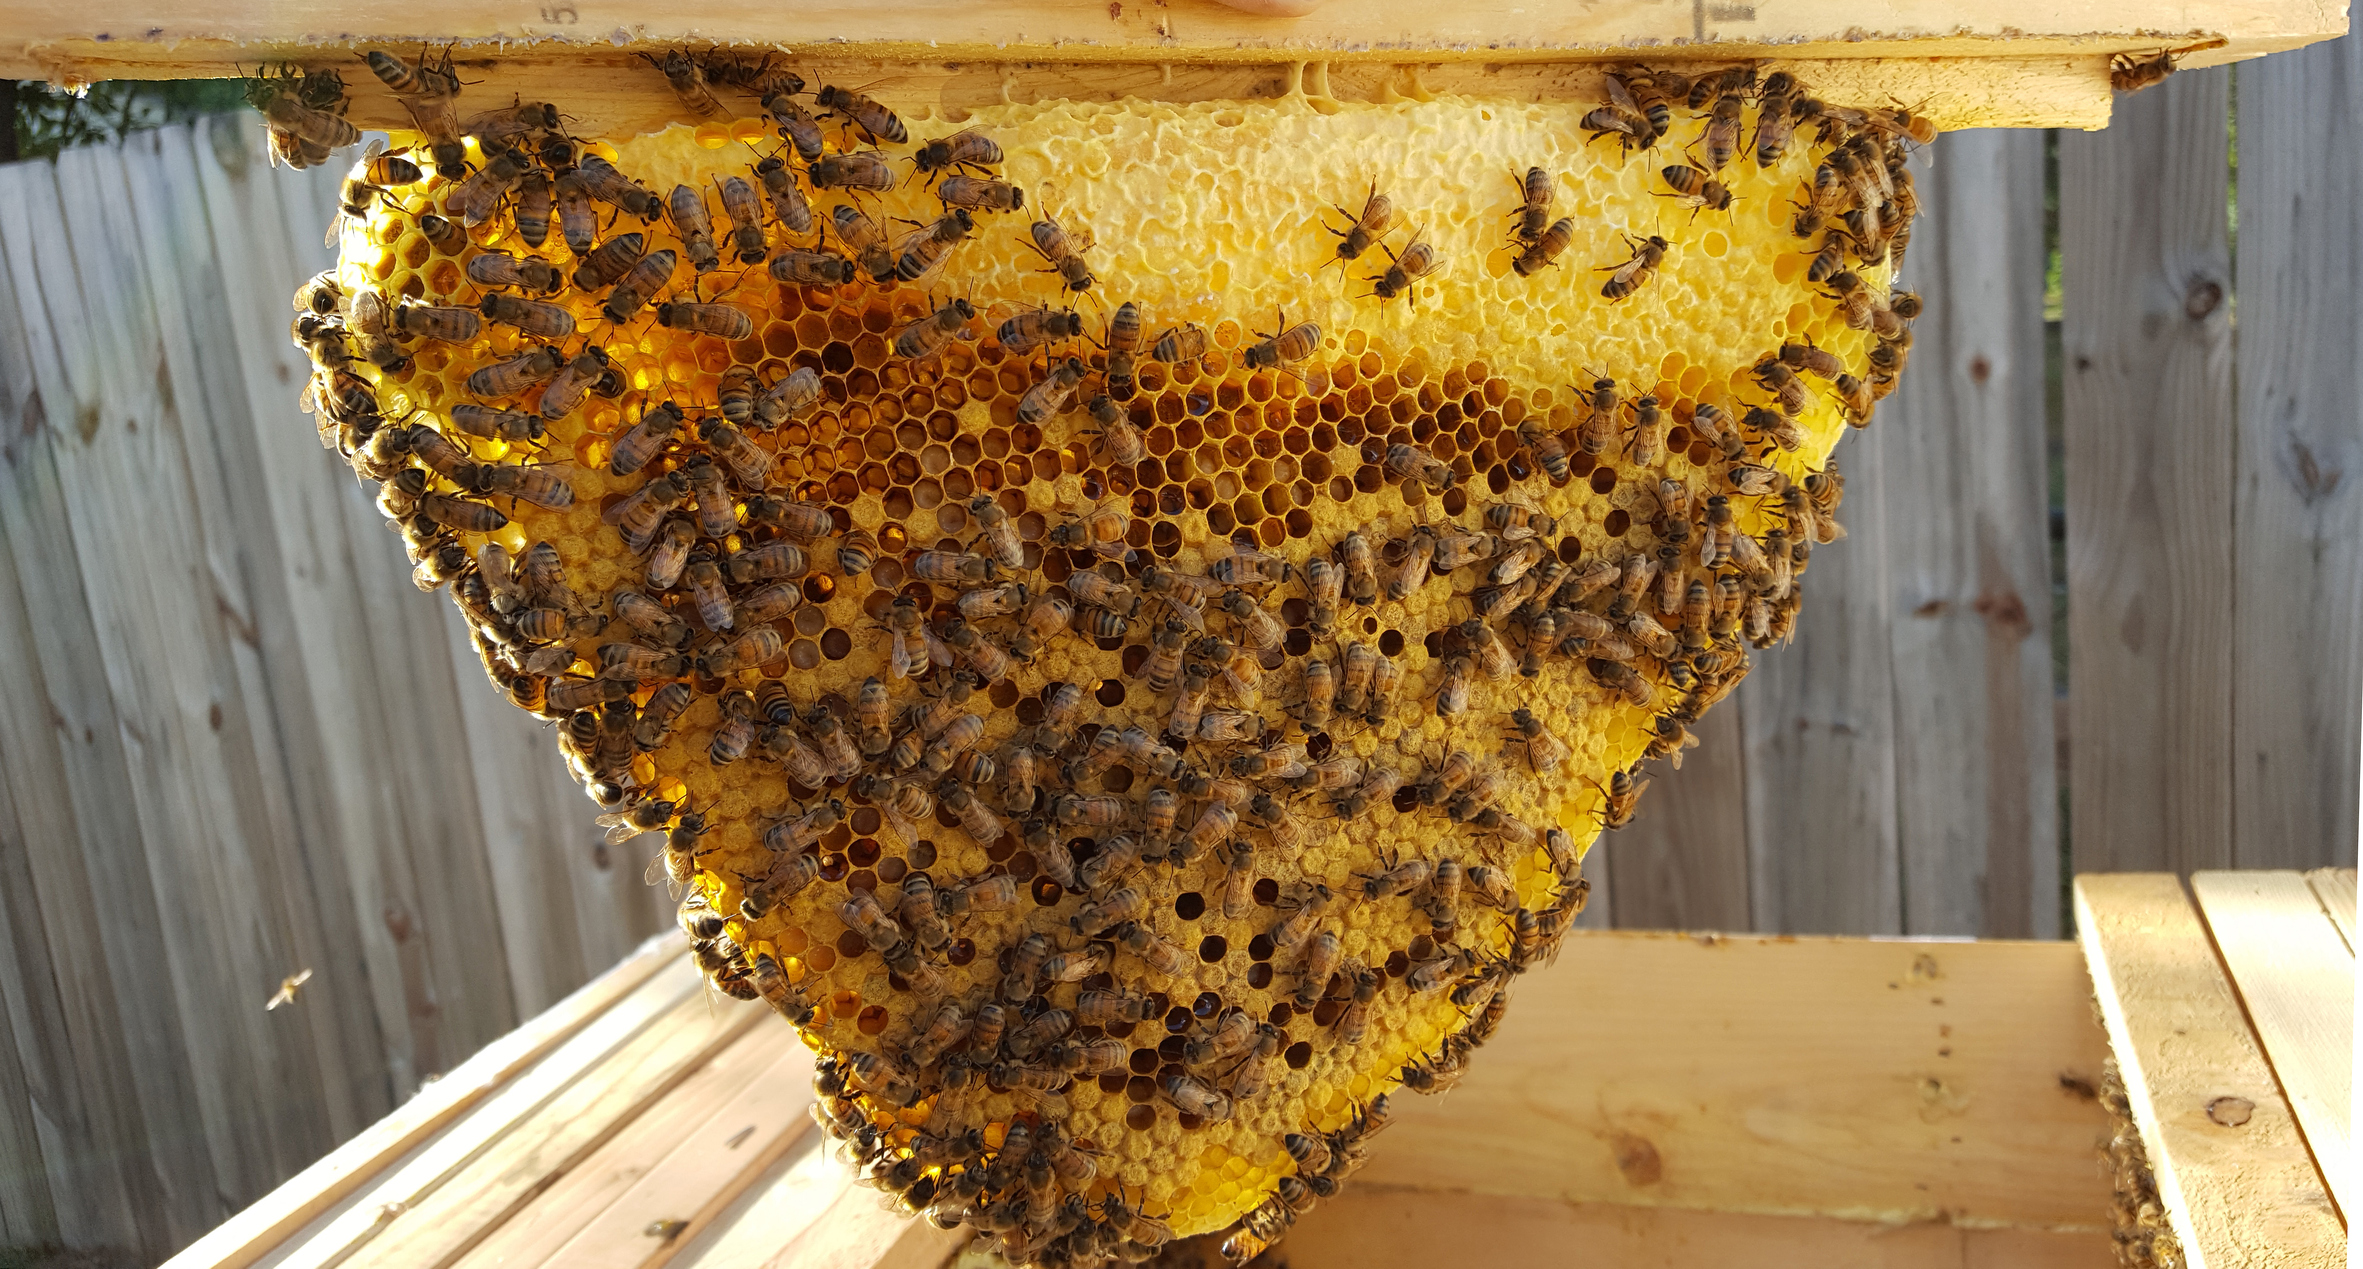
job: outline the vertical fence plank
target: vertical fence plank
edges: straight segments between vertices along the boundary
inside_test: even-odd
[[[1903,283],[1926,296],[1927,310],[1915,324],[1913,364],[1873,425],[1883,433],[1882,492],[1890,603],[1904,931],[1912,934],[2054,937],[2059,925],[2042,324],[2044,274],[2042,133],[1978,130],[1946,136],[1912,165],[1924,212],[1905,262]]]
[[[58,451],[102,428],[105,362],[78,343],[94,317],[85,310],[55,173],[48,165],[24,165],[0,174],[0,247],[14,284],[18,323],[30,333],[35,409],[11,433],[29,433],[15,451],[17,496],[0,500],[0,524],[23,586],[34,653],[47,677],[47,713],[64,723],[66,780],[82,832],[79,847],[45,885],[98,934],[116,1017],[99,1032],[122,1079],[92,1081],[91,1105],[135,1119],[144,1129],[144,1145],[121,1156],[142,1252],[163,1252],[207,1228],[220,1210],[220,1189],[194,1076],[191,1045],[169,976],[172,954],[152,882],[136,792],[145,778],[131,755],[150,740],[116,704],[101,624],[73,530],[75,507]],[[75,993],[98,985],[76,981]]]
[[[2233,634],[2231,281],[2226,241],[2229,67],[2177,74],[2160,86],[2118,100],[2114,123],[2104,134],[2063,134],[2060,143],[2060,237],[2063,270],[2073,843],[2078,871],[2190,870],[2231,866]]]
[[[2233,796],[2237,829],[2231,860],[2241,868],[2303,868],[2354,862],[2357,825],[2358,700],[2363,698],[2363,581],[2355,565],[2355,546],[2363,537],[2363,292],[2363,164],[2347,139],[2363,124],[2363,42],[2349,37],[2242,66],[2238,74],[2239,186],[2237,383],[2239,423],[2235,504]]]
[[[1839,516],[1853,535],[1813,554],[1793,644],[1752,653],[1756,666],[1735,694],[1742,707],[1752,922],[1759,931],[1840,934],[1898,933],[1902,927],[1897,818],[1890,591],[1883,524],[1885,431],[1876,426],[1845,440],[1835,461],[1862,477],[1851,482]]]
[[[1651,783],[1633,823],[1605,838],[1597,857],[1615,868],[1614,924],[1617,928],[1739,931],[1753,928],[1750,908],[1747,804],[1741,699],[1736,695],[1708,711],[1693,729],[1700,741],[1678,771],[1665,764],[1652,764]]]

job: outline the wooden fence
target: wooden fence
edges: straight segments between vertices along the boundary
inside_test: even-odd
[[[274,173],[249,118],[228,116],[0,172],[0,799],[0,1243],[123,1248],[145,1263],[160,1259],[398,1104],[419,1085],[603,969],[667,919],[632,855],[598,858],[590,805],[566,778],[547,733],[488,688],[449,608],[412,590],[399,542],[293,403],[307,366],[287,338],[291,289],[329,259],[319,243],[342,172]],[[283,976],[312,970],[295,1007],[263,1010]]]
[[[124,1247],[152,1261],[348,1136],[414,1088],[613,960],[663,917],[633,858],[597,858],[588,805],[561,776],[549,737],[484,686],[447,607],[410,592],[395,540],[290,404],[304,364],[285,339],[286,294],[327,257],[311,244],[331,210],[337,174],[270,172],[251,123],[220,120],[0,171],[0,701],[0,1242]],[[2363,498],[2343,472],[2363,459],[2362,157],[2341,141],[2363,127],[2363,44],[2341,40],[2238,69],[2240,237],[2229,237],[2231,70],[2189,73],[2120,103],[2109,132],[2061,137],[2057,183],[2064,270],[2066,591],[2071,693],[2055,696],[2045,333],[2045,136],[1965,132],[1933,148],[1906,279],[1929,297],[1904,387],[1842,451],[1850,538],[1817,554],[1798,636],[1709,717],[1683,771],[1659,771],[1639,821],[1595,855],[1594,925],[2050,938],[2062,934],[2063,841],[2077,870],[2328,865],[2355,860]],[[260,1009],[281,976],[314,969],[297,1009]]]

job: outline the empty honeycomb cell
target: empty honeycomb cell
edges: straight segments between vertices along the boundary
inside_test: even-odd
[[[1321,1133],[1349,1163],[1377,1096],[1399,1084],[1446,1088],[1476,1045],[1477,1002],[1530,964],[1583,899],[1575,865],[1603,824],[1622,823],[1645,760],[1666,756],[1792,617],[1805,549],[1836,536],[1828,452],[1850,422],[1819,378],[1794,451],[1743,431],[1731,453],[1695,409],[1744,414],[1781,342],[1810,340],[1862,375],[1879,335],[1827,288],[1802,284],[1810,247],[1788,232],[1816,165],[1838,138],[1799,137],[1781,163],[1724,170],[1740,209],[1730,216],[1662,216],[1653,166],[1585,145],[1584,107],[1448,99],[1370,107],[1298,99],[1179,107],[1137,102],[988,107],[970,125],[998,137],[1008,179],[1058,191],[1096,280],[1087,303],[1061,296],[1021,220],[955,245],[929,284],[786,285],[758,265],[730,282],[725,301],[762,317],[751,336],[730,342],[644,321],[603,323],[607,291],[559,288],[612,370],[543,440],[516,445],[458,430],[462,403],[531,412],[560,388],[554,370],[471,391],[469,377],[541,344],[494,323],[468,344],[405,339],[409,369],[352,363],[379,413],[452,436],[492,470],[570,459],[580,504],[516,504],[496,536],[399,517],[422,583],[451,584],[498,685],[545,710],[622,840],[684,876],[700,964],[722,991],[767,996],[822,1053],[823,1108],[834,1135],[858,1137],[867,1174],[883,1179],[918,1144],[977,1129],[984,1154],[930,1173],[934,1195],[981,1181],[1022,1124],[1091,1142],[1100,1176],[1079,1194],[1160,1214],[1178,1235],[1236,1226],[1260,1239],[1294,1218],[1273,1192],[1293,1165],[1278,1134]],[[415,218],[451,204],[438,179],[372,211],[335,281],[350,295],[472,308],[484,297],[466,270],[496,243],[573,279],[579,261],[558,237],[528,253],[503,217],[430,250]],[[1330,203],[1351,202],[1372,152],[1401,208],[1417,205],[1446,263],[1412,309],[1302,268],[1338,239],[1312,232]],[[988,1001],[1006,1004],[1006,1036],[1055,1010],[1079,1010],[1086,991],[1138,1002],[1132,1046],[1118,1069],[1076,1078],[1058,1100],[1004,1082],[1063,1082],[1061,1045],[1133,1035],[1119,1018],[1023,1054],[1003,1047],[912,1067],[897,1082],[865,1075],[900,1062],[946,1003],[970,1023]],[[1615,611],[1631,561],[1667,558],[1728,594],[1706,621],[1620,661],[1535,633],[1544,613]],[[740,117],[593,150],[632,180],[712,191],[768,128],[741,100]],[[1558,172],[1556,211],[1577,229],[1557,264],[1530,280],[1510,268],[1509,191],[1462,181],[1432,139],[1453,137],[1452,161]],[[1505,838],[1513,911],[1478,903],[1467,886],[1443,926],[1413,893],[1368,900],[1363,887],[1395,859],[1495,858]],[[607,647],[645,639],[695,704],[645,753],[603,760],[588,736],[608,710],[647,723],[663,678],[599,678]],[[1439,709],[1470,620],[1535,670],[1511,692],[1487,679],[1469,709]],[[490,599],[548,542],[568,585],[527,584],[562,628],[555,645],[531,643]],[[1630,254],[1617,228],[1646,218],[1674,247],[1632,301],[1611,305],[1596,280]],[[1036,1263],[1099,1263],[1118,1243],[1018,1225],[1002,1249]],[[1340,689],[1326,727],[1308,725],[1305,667],[1384,657],[1385,674]],[[1084,331],[1023,353],[1005,351],[999,323],[1064,299]],[[913,181],[857,205],[891,242],[940,213]],[[742,413],[736,433],[709,424],[749,375],[758,392],[819,375],[786,415]],[[928,357],[900,354],[897,336],[953,293],[977,312]],[[1737,461],[1792,482],[1711,524],[1706,499]],[[1111,380],[1108,320],[1130,300],[1144,316],[1129,392]],[[1508,708],[1534,701],[1552,740],[1567,747],[1547,779],[1528,758]],[[381,482],[416,458],[364,451],[372,423],[328,416],[355,462]],[[1292,1005],[1313,931],[1338,937],[1344,963]],[[836,194],[815,195],[829,231],[794,241],[767,228],[766,249],[861,250],[836,234]],[[925,875],[949,938],[925,942],[901,925]],[[1635,396],[1655,392],[1667,427],[1655,458],[1636,442]],[[618,461],[669,399],[682,420],[635,467]],[[1250,1036],[1239,1058],[1205,1064],[1189,1054],[1241,1018]],[[1439,782],[1461,750],[1486,774],[1483,802]],[[1287,773],[1337,759],[1356,764],[1338,787],[1297,787]],[[1085,366],[1064,400],[1044,406],[1037,386],[1072,354]],[[1204,333],[1208,350],[1178,363],[1148,355],[1159,339]],[[1580,399],[1591,377],[1612,376],[1619,402],[1604,422]],[[600,228],[681,251],[665,220]],[[643,300],[713,299],[684,270]],[[1614,565],[1617,585],[1562,587],[1593,559]],[[935,1201],[935,1216],[971,1220],[998,1199]],[[1682,480],[1689,523],[1678,536],[1660,480]],[[1216,250],[1182,249],[1173,226],[1207,225]],[[638,590],[684,634],[613,601]],[[1303,348],[1267,342],[1297,320],[1319,324]],[[853,926],[846,901],[872,902],[890,925]],[[719,473],[725,526],[694,487]],[[1725,532],[1750,536],[1749,569],[1721,549]],[[421,467],[434,490],[464,499],[473,491]],[[1858,271],[1870,295],[1885,295],[1886,269]]]

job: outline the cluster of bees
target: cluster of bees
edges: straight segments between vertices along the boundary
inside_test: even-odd
[[[1788,637],[1811,548],[1839,537],[1835,467],[1792,481],[1773,460],[1804,445],[1799,419],[1825,391],[1860,426],[1903,368],[1917,296],[1875,293],[1858,272],[1899,260],[1916,207],[1904,152],[1929,134],[1908,111],[1865,112],[1812,101],[1787,73],[1618,71],[1585,128],[1634,152],[1659,145],[1679,104],[1709,122],[1666,186],[1702,211],[1730,206],[1719,174],[1743,152],[1771,167],[1807,126],[1827,150],[1794,214],[1825,301],[1873,340],[1867,376],[1811,343],[1785,343],[1754,367],[1762,402],[1728,410],[1587,376],[1570,427],[1524,418],[1500,442],[1520,476],[1560,490],[1596,474],[1646,474],[1648,546],[1589,555],[1530,499],[1472,497],[1466,474],[1419,442],[1370,443],[1370,464],[1450,511],[1346,532],[1308,553],[1242,538],[1193,565],[1147,552],[1146,510],[1114,497],[1029,538],[1005,501],[980,491],[964,503],[969,536],[929,544],[856,526],[840,499],[778,477],[782,436],[837,406],[809,365],[770,378],[734,361],[711,400],[670,400],[577,331],[577,310],[737,342],[756,328],[744,306],[700,299],[702,279],[729,261],[801,290],[927,285],[990,215],[1022,212],[1026,193],[997,175],[1001,147],[975,128],[920,143],[909,160],[944,205],[938,220],[889,236],[858,201],[899,181],[882,147],[911,144],[905,121],[862,93],[805,82],[769,58],[671,53],[651,59],[694,120],[728,116],[717,87],[756,99],[781,148],[716,183],[722,219],[692,186],[659,194],[566,134],[554,106],[523,103],[462,119],[451,65],[366,56],[417,120],[426,154],[365,154],[345,182],[338,227],[391,217],[464,260],[475,306],[442,306],[322,274],[297,292],[294,337],[315,363],[304,401],[408,544],[422,590],[450,585],[488,672],[516,704],[551,719],[613,842],[662,835],[650,876],[687,889],[680,918],[711,981],[735,997],[768,1000],[821,1047],[817,1114],[874,1183],[938,1222],[990,1232],[1014,1262],[1085,1265],[1150,1259],[1174,1231],[1100,1168],[1113,1146],[1078,1135],[1069,1096],[1091,1085],[1133,1103],[1111,1126],[1143,1132],[1163,1108],[1187,1130],[1242,1120],[1325,1044],[1357,1051],[1384,1011],[1447,1010],[1455,1022],[1392,1073],[1415,1092],[1446,1091],[1503,1018],[1514,977],[1551,957],[1586,898],[1576,836],[1530,810],[1576,756],[1544,710],[1494,707],[1550,675],[1580,674],[1650,718],[1644,758],[1680,758],[1691,724],[1747,670],[1745,649]],[[1091,334],[1075,311],[1028,309],[990,333],[1004,354],[1051,353],[1010,410],[1021,425],[1088,416],[1091,471],[1126,469],[1146,456],[1135,382],[1143,365],[1185,366],[1210,356],[1210,333],[1187,323],[1158,332],[1126,301]],[[1332,1131],[1299,1122],[1271,1135],[1292,1167],[1239,1222],[1225,1252],[1250,1259],[1361,1163],[1388,1103],[1372,1094]],[[592,574],[548,539],[512,545],[510,521],[585,523],[568,467],[533,459],[596,400],[639,404],[605,444],[596,522],[629,565]],[[784,627],[865,576],[879,585],[880,671],[843,691],[799,691]],[[755,763],[783,778],[793,801],[765,819],[756,851],[719,850],[707,806],[659,774],[696,710],[708,767]],[[775,931],[816,898],[845,927],[836,954],[876,957],[899,1004],[860,1029]],[[301,167],[355,141],[333,71],[256,80],[275,155]],[[431,345],[466,346],[497,326],[517,333],[523,350],[471,370],[462,399],[388,418],[380,389]],[[1346,882],[1287,874],[1292,862],[1384,811],[1430,819],[1445,847],[1380,858]],[[1174,943],[1166,913],[1253,923],[1251,988],[1272,993],[1268,1012],[1185,987],[1225,942]],[[1440,266],[1426,242],[1385,248],[1393,204],[1373,187],[1335,246],[1340,260],[1387,254],[1373,292],[1392,299]],[[1540,274],[1575,236],[1540,167],[1521,181],[1516,273]],[[974,339],[975,305],[955,297],[887,333],[892,357],[919,367]],[[1238,350],[1245,371],[1296,375],[1323,345],[1318,325],[1283,322]],[[1426,716],[1478,737],[1404,763],[1351,741]],[[1025,236],[1069,295],[1098,285],[1083,247],[1045,216]],[[1359,907],[1421,931],[1384,957],[1349,955],[1340,918]],[[1647,286],[1667,247],[1653,235],[1602,271],[1611,302]],[[1457,618],[1426,632],[1420,661],[1374,615],[1431,605],[1441,592]],[[1600,789],[1602,826],[1628,823],[1646,782],[1638,761]],[[957,832],[995,862],[963,876],[937,864]],[[854,837],[904,842],[896,876],[847,850]],[[1104,679],[1055,682],[1037,666],[1115,659]],[[429,185],[424,211],[395,197]]]

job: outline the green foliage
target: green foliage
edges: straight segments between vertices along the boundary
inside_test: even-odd
[[[113,142],[127,133],[243,108],[241,81],[230,79],[174,81],[109,81],[92,85],[80,95],[37,81],[3,81],[10,114],[9,146],[0,146],[0,157],[28,158],[52,156],[69,147]]]

